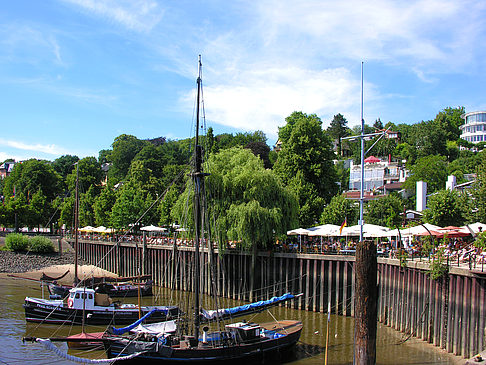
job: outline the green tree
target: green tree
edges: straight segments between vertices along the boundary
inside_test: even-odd
[[[80,194],[79,211],[79,225],[84,226],[88,225],[93,226],[95,225],[95,217],[94,206],[98,192],[99,188],[91,185],[86,193]]]
[[[444,131],[447,141],[456,141],[460,138],[461,132],[459,127],[464,123],[464,119],[460,116],[465,113],[464,107],[451,108],[449,107],[438,113],[435,119],[435,123]]]
[[[113,149],[111,153],[110,158],[112,165],[109,171],[109,177],[114,179],[115,183],[124,179],[134,158],[149,142],[140,140],[134,136],[123,134],[114,139],[112,146]]]
[[[417,155],[416,149],[409,144],[405,142],[401,143],[398,143],[395,148],[393,152],[394,155],[402,160],[406,160],[409,164],[409,165],[413,165],[416,161]]]
[[[455,160],[459,157],[459,154],[460,152],[456,141],[447,141],[446,146],[446,156],[449,162],[451,162]]]
[[[472,190],[472,196],[474,204],[476,208],[476,220],[482,222],[486,222],[486,154],[482,151],[480,158],[480,163],[477,169],[477,177]]]
[[[390,227],[391,228],[396,228],[402,221],[401,213],[403,213],[404,202],[398,195],[390,194],[378,199],[371,200],[366,206],[366,211],[365,220],[367,223]]]
[[[59,223],[61,226],[64,225],[66,226],[66,229],[73,229],[74,227],[74,205],[75,199],[74,195],[70,196],[69,196],[64,199],[60,206],[60,214]]]
[[[154,201],[153,197],[149,195],[145,197],[142,191],[136,188],[132,182],[128,182],[121,187],[117,194],[117,198],[112,210],[111,220],[114,227],[120,229],[127,229],[130,225],[138,222],[142,225],[158,223],[154,219],[154,214],[145,214],[148,212],[150,213],[150,208]]]
[[[173,207],[176,203],[180,195],[180,189],[176,184],[172,184],[168,189],[166,193],[158,207],[159,211],[160,218],[159,223],[161,225],[169,225],[177,221],[177,217],[174,216],[173,211]]]
[[[436,121],[432,121],[418,123],[413,125],[413,132],[410,144],[416,148],[417,152],[417,156],[422,157],[432,155],[439,155],[446,156],[447,153],[446,148],[446,133]]]
[[[439,226],[460,226],[464,224],[467,211],[466,212],[467,206],[460,197],[457,191],[445,189],[440,191],[428,198],[427,209],[424,213],[424,221]]]
[[[161,149],[155,147],[151,144],[147,144],[149,145],[144,146],[140,152],[136,155],[132,161],[141,161],[146,168],[151,170],[152,175],[157,178],[161,178],[164,165],[167,163],[164,159],[164,155]]]
[[[111,221],[111,212],[114,205],[116,201],[116,195],[114,190],[110,186],[105,186],[101,191],[101,192],[96,198],[93,206],[95,221],[97,226],[104,225],[102,226],[110,227],[112,226]]]
[[[374,122],[373,127],[376,131],[380,131],[380,130],[384,129],[383,123],[381,121],[379,117],[378,119],[374,121],[376,122]]]
[[[69,191],[74,195],[76,184],[76,179],[78,178],[79,193],[87,192],[91,186],[97,187],[96,196],[99,192],[103,175],[100,164],[95,157],[86,157],[78,161],[77,167],[68,175],[66,179],[68,186]]]
[[[445,157],[436,155],[423,157],[418,159],[416,163],[410,167],[410,176],[404,183],[404,188],[414,191],[417,181],[425,181],[428,185],[428,192],[434,192],[442,189],[445,187],[445,183],[447,179],[447,163]]]
[[[60,192],[60,186],[61,178],[48,161],[32,159],[16,164],[11,174],[5,178],[4,195],[8,198],[22,192],[29,202],[31,195],[40,190],[49,202]]]
[[[324,209],[321,216],[320,220],[321,224],[328,224],[341,225],[345,220],[348,225],[353,225],[357,222],[359,215],[359,208],[357,204],[352,200],[346,199],[344,195],[337,195],[332,198],[330,202]]]
[[[111,156],[112,150],[104,149],[99,151],[98,162],[101,164],[110,163],[111,161]]]
[[[249,144],[258,142],[266,145],[267,139],[265,135],[262,131],[257,131],[250,133],[236,133],[235,135],[228,133],[218,135],[214,138],[211,133],[206,136],[206,141],[207,145],[205,147],[208,152],[217,152],[221,150],[239,146],[242,147],[248,146]],[[207,131],[212,133],[212,129]]]
[[[328,136],[322,129],[322,121],[315,115],[309,115],[299,112],[295,112],[285,120],[290,125],[279,129],[279,138],[282,142],[282,148],[278,154],[278,158],[274,166],[274,170],[284,183],[291,187],[298,195],[300,212],[299,217],[300,224],[309,226],[314,224],[319,220],[324,204],[334,196],[338,189],[336,172],[333,162],[335,155],[332,150],[331,142]],[[290,136],[280,137],[282,131],[286,133],[290,130]]]
[[[215,152],[215,146],[216,140],[214,134],[213,128],[211,127],[209,127],[206,134],[205,139],[205,144],[207,152],[210,153]]]
[[[44,195],[40,189],[32,195],[25,220],[25,222],[30,228],[43,226],[47,224],[49,219],[49,203]]]
[[[14,227],[17,231],[21,227],[29,223],[29,204],[27,199],[23,192],[19,192],[19,193],[7,200],[4,204],[4,217],[5,221],[1,222],[6,226]]]
[[[346,137],[348,134],[347,121],[342,114],[338,113],[340,114],[335,115],[328,128],[327,131],[329,135],[335,142],[337,146],[337,152],[340,157],[342,154],[342,149],[341,138]]]
[[[228,240],[242,241],[244,247],[255,250],[259,247],[270,247],[276,236],[284,233],[297,225],[297,213],[298,209],[296,199],[289,189],[285,188],[272,170],[264,169],[262,161],[246,149],[236,147],[224,150],[211,156],[207,164],[211,169],[206,186],[207,194],[210,198],[208,205],[208,215],[211,226],[211,231],[223,249]],[[190,201],[189,197],[193,183],[189,183],[184,193],[179,198],[175,206],[174,210],[179,222],[192,222],[192,213],[186,209]]]
[[[259,157],[263,161],[265,169],[266,168],[271,168],[271,163],[269,158],[270,148],[266,143],[259,141],[255,141],[257,142],[250,142],[244,147],[250,150],[251,150],[254,155]]]
[[[64,155],[53,161],[52,165],[54,169],[60,176],[62,180],[64,189],[66,188],[66,179],[68,175],[72,173],[72,172],[75,168],[75,163],[79,161],[79,157],[70,155]]]

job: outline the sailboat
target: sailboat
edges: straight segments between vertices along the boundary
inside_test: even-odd
[[[193,318],[161,322],[150,325],[137,324],[121,331],[114,329],[109,330],[102,338],[108,358],[132,362],[163,363],[208,363],[261,360],[295,345],[300,337],[303,325],[301,321],[287,320],[259,324],[243,321],[225,324],[224,319],[237,317],[253,311],[260,311],[272,305],[276,305],[286,300],[296,298],[291,294],[240,307],[210,311],[206,311],[201,308],[199,283],[200,277],[200,248],[203,232],[202,228],[204,179],[206,175],[202,168],[202,148],[199,144],[200,110],[202,87],[202,63],[199,55],[197,85],[196,130],[192,177],[194,184],[194,216],[195,230],[194,245],[195,249],[194,272],[194,289]],[[187,324],[192,321],[191,330]],[[120,334],[128,330],[128,335]]]
[[[135,277],[116,278],[98,277],[91,277],[79,282],[78,275],[78,249],[79,203],[79,172],[78,163],[76,163],[77,167],[76,174],[75,201],[74,233],[75,237],[75,243],[74,248],[75,252],[74,267],[74,286],[81,286],[94,289],[97,293],[106,294],[113,298],[119,298],[143,296],[150,296],[153,294],[152,289],[152,283],[151,276],[147,275]],[[43,275],[44,279],[48,282],[48,289],[51,296],[62,298],[66,298],[73,286],[59,284],[54,278]],[[133,280],[138,280],[138,284],[133,284],[128,281]],[[146,280],[143,282],[140,280]]]
[[[121,304],[112,301],[109,294],[116,294],[120,295],[131,293],[139,296],[143,292],[151,294],[152,288],[151,281],[147,287],[140,285],[136,286],[132,285],[120,286],[101,283],[94,289],[88,285],[86,281],[80,282],[78,275],[78,215],[79,211],[78,174],[79,168],[77,168],[76,185],[74,231],[75,236],[74,287],[61,286],[53,283],[49,284],[50,297],[48,299],[31,297],[26,297],[23,306],[25,313],[25,318],[27,322],[82,325],[87,324],[95,325],[124,324],[129,324],[150,313],[147,322],[153,322],[175,318],[181,313],[177,306],[144,306],[132,304]]]
[[[199,280],[200,280],[200,243],[209,241],[202,238],[203,233],[202,224],[203,217],[202,208],[205,204],[202,200],[205,174],[202,169],[202,149],[199,145],[199,109],[202,83],[201,78],[202,63],[199,56],[199,71],[197,81],[197,93],[196,130],[192,178],[194,182],[194,221],[195,225],[194,246],[195,253],[193,282],[194,294],[194,301],[189,310],[172,319],[153,321],[154,312],[150,312],[130,325],[123,328],[110,327],[102,334],[87,334],[78,338],[74,336],[47,339],[35,338],[24,338],[25,341],[34,341],[39,342],[60,356],[75,361],[87,363],[119,363],[187,364],[206,364],[236,362],[243,362],[247,363],[273,361],[282,355],[284,351],[293,347],[300,338],[303,327],[302,322],[295,320],[277,320],[267,323],[254,323],[243,320],[233,321],[237,318],[253,313],[257,313],[300,296],[289,293],[266,300],[224,309],[218,309],[206,310],[201,307]],[[74,359],[71,355],[63,354],[51,343],[61,341],[86,343],[87,339],[92,343],[102,343],[108,358],[92,360],[79,358]]]

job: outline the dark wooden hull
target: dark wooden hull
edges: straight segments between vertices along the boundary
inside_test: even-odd
[[[84,323],[88,325],[125,325],[133,323],[139,319],[139,313],[138,308],[105,310],[88,310],[76,309],[62,306],[49,305],[26,300],[23,305],[25,312],[26,321],[31,322],[51,324],[68,324],[81,325],[83,321],[83,311],[85,319]],[[167,308],[166,312],[161,312],[157,311],[147,318],[146,323],[150,323],[164,321],[177,317],[180,311],[177,307],[164,307]],[[141,310],[143,316],[156,307],[145,307]]]
[[[130,360],[119,361],[120,363],[127,364],[143,363],[146,364],[181,364],[185,363],[196,364],[203,364],[228,363],[226,364],[275,363],[284,361],[283,355],[296,344],[300,337],[302,329],[302,323],[297,321],[281,321],[286,323],[285,330],[280,331],[282,337],[274,338],[267,338],[247,343],[242,343],[235,345],[211,347],[200,346],[186,349],[155,344],[149,348],[144,348],[145,352]],[[105,350],[107,354],[108,358],[112,358],[129,355],[137,352],[141,352],[135,341],[125,340],[107,337],[104,341]]]

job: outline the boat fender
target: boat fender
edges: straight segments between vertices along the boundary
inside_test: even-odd
[[[72,308],[73,306],[73,300],[70,298],[68,298],[67,303],[69,308]]]
[[[208,342],[207,339],[207,333],[209,329],[210,328],[206,326],[204,327],[203,328],[203,337],[202,341],[203,343],[207,343]]]

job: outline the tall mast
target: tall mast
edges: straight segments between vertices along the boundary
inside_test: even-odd
[[[78,228],[79,206],[79,165],[77,161],[76,166],[76,174],[75,197],[75,208],[74,206],[75,212],[74,223],[75,245],[75,256],[74,267],[75,265],[74,271],[75,269],[74,278],[74,285],[77,285],[79,281],[78,274]]]
[[[197,88],[196,113],[195,153],[194,170],[193,176],[194,182],[194,210],[195,232],[195,258],[194,281],[195,300],[194,307],[194,335],[197,339],[199,336],[200,318],[199,320],[200,304],[200,256],[199,252],[200,242],[201,216],[201,199],[200,195],[204,181],[204,177],[202,171],[202,148],[199,144],[200,103],[201,93],[201,81],[202,69],[201,56],[199,55],[198,69]]]

